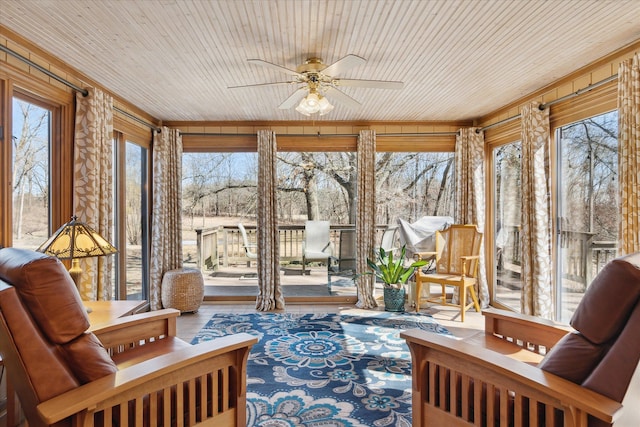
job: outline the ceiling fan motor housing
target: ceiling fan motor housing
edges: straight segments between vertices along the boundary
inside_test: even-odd
[[[323,63],[321,58],[313,57],[306,60],[305,63],[297,67],[296,70],[297,72],[302,74],[309,73],[317,73],[327,67],[327,65]]]

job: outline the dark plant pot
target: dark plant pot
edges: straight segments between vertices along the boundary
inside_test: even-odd
[[[383,287],[383,294],[385,307],[385,311],[396,312],[405,312],[405,298],[406,292],[404,287],[397,288],[389,287]]]

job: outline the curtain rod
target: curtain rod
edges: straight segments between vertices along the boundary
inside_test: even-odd
[[[538,107],[541,111],[553,105],[580,95],[617,79],[619,75],[615,74],[611,76],[595,83],[589,85],[572,93],[540,105]],[[476,130],[477,133],[502,125],[517,119],[521,118],[521,114],[519,114],[508,118],[486,126],[482,128]]]
[[[0,44],[0,50],[14,57],[59,82],[69,87],[75,91],[80,93],[84,96],[88,95],[88,90],[80,87],[57,75],[49,70],[27,58],[12,50],[5,46]],[[150,123],[119,108],[114,105],[113,109],[118,112],[156,131],[160,133],[161,129]]]
[[[458,132],[424,132],[422,133],[376,133],[376,136],[388,136],[392,137],[411,136],[453,136],[458,135]],[[256,133],[210,133],[204,132],[200,133],[188,132],[179,132],[183,136],[218,136],[223,137],[238,136],[243,137],[256,136]],[[299,137],[319,137],[317,138],[326,137],[358,137],[360,134],[322,134],[318,132],[317,134],[276,134],[276,136]]]
[[[580,95],[584,93],[592,90],[598,87],[617,79],[619,75],[615,74],[611,76],[595,83],[589,85],[584,88],[580,89],[575,92],[569,94],[554,100],[540,105],[539,108],[541,111],[548,107],[549,107],[555,104]]]
[[[83,96],[87,96],[88,92],[87,90],[76,85],[60,77],[49,70],[36,63],[12,50],[3,45],[0,44],[0,49],[6,53],[16,58],[50,77],[82,94]]]
[[[115,106],[112,108],[117,112],[131,119],[148,127],[152,130],[158,132],[160,134],[162,129],[134,115]]]

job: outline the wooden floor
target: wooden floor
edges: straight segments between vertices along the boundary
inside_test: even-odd
[[[255,302],[241,303],[205,302],[201,306],[197,313],[184,313],[177,319],[177,332],[179,337],[189,343],[211,317],[215,313],[256,313]],[[440,324],[444,326],[455,336],[464,337],[484,329],[484,319],[482,315],[472,310],[466,312],[464,324],[459,319],[459,311],[452,307],[433,306],[420,311],[429,314]],[[311,303],[288,303],[284,312],[297,313],[333,313],[356,314],[360,312],[365,313],[369,311],[356,308],[353,304]],[[384,311],[383,307],[379,306],[377,310]]]

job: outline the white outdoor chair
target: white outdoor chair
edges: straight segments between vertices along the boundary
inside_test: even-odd
[[[257,249],[257,245],[253,243],[249,243],[246,230],[241,222],[240,224],[239,222],[238,227],[241,233],[243,241],[243,246],[245,250],[246,255],[249,259],[247,262],[247,267],[249,267],[252,260],[257,260],[257,253],[254,251]]]
[[[396,238],[397,238],[398,226],[387,226],[387,228],[385,229],[381,238],[380,245],[376,250],[377,252],[381,248],[385,250],[386,253],[390,252],[396,255],[396,250],[400,249],[397,243]]]
[[[305,235],[302,244],[302,265],[303,275],[306,270],[306,263],[314,261],[320,261],[329,265],[329,258],[333,256],[333,245],[330,240],[330,225],[329,221],[307,221],[305,224]]]

